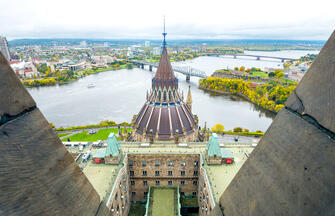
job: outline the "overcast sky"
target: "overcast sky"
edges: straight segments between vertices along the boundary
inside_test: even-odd
[[[124,38],[161,39],[163,14],[166,16],[166,27],[169,39],[190,38],[215,39],[293,39],[326,40],[335,28],[335,0],[283,0],[277,1],[267,0],[164,0],[54,0],[0,0],[0,35],[5,36],[10,40],[20,38],[106,38],[111,39]]]

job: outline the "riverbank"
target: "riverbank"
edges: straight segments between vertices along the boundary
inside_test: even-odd
[[[21,80],[24,86],[32,88],[33,87],[49,86],[53,86],[57,84],[65,84],[73,82],[85,77],[89,75],[96,74],[102,72],[117,70],[126,69],[131,69],[135,66],[132,64],[128,63],[126,64],[125,64],[103,68],[97,68],[95,69],[93,68],[82,71],[75,72],[69,71],[64,72],[63,74],[56,77],[47,77],[40,79],[35,79]]]
[[[95,129],[108,128],[125,127],[129,127],[133,126],[131,124],[126,122],[121,122],[123,123],[117,124],[117,123],[113,121],[105,120],[106,121],[102,121],[97,124],[89,125],[73,126],[65,128],[62,127],[54,129],[59,132],[64,131],[72,131],[88,129]],[[48,123],[54,128],[56,127],[52,124],[54,123]]]
[[[239,96],[271,112],[276,113],[280,111],[284,106],[284,104],[291,93],[295,89],[296,85],[292,85],[288,86],[279,84],[274,82],[267,83],[262,85],[244,81],[245,80],[239,79],[233,79],[217,77],[209,77],[206,79],[199,79],[199,88],[203,89],[217,93],[224,94],[231,93]]]

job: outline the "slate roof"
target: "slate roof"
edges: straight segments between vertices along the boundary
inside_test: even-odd
[[[117,140],[115,135],[113,134],[115,133],[110,133],[110,134],[107,140],[107,146],[105,154],[105,156],[110,156],[110,155],[114,156],[118,156],[121,148]]]
[[[206,148],[208,152],[208,156],[214,156],[214,155],[222,157],[222,155],[218,140],[217,134],[214,133],[210,138],[210,139],[206,147]]]
[[[136,133],[145,136],[150,136],[150,131],[152,130],[154,136],[158,134],[158,140],[169,140],[174,139],[174,136],[178,133],[180,138],[194,133],[197,127],[194,117],[191,111],[184,102],[182,97],[178,90],[178,80],[175,76],[169,59],[166,47],[164,46],[158,68],[154,78],[152,80],[152,89],[151,94],[147,96],[147,100],[136,117],[134,128],[136,128]],[[157,94],[161,94],[164,95],[164,89],[169,90],[166,92],[166,99],[162,100],[157,100]]]

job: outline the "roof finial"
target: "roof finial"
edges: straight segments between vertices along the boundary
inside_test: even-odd
[[[166,38],[165,40],[167,33],[165,31],[165,15],[163,20],[164,26],[163,33],[162,34],[164,38],[163,43],[163,48],[166,47]]]

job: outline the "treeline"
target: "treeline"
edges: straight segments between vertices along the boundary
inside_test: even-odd
[[[97,124],[89,125],[73,126],[66,128],[61,127],[56,129],[58,131],[66,131],[73,130],[90,129],[94,128],[109,127],[118,126],[122,127],[127,126],[125,127],[129,127],[133,126],[131,124],[126,122],[123,122],[119,124],[115,123],[117,122],[107,120],[105,121],[101,121],[101,122]],[[52,124],[54,123],[49,123],[54,129],[56,127]]]
[[[211,130],[213,133],[222,134],[238,135],[245,136],[252,136],[259,137],[264,135],[263,131],[257,130],[254,132],[250,132],[248,129],[240,127],[236,127],[232,130],[225,131],[224,128],[224,126],[220,124],[215,124],[211,129]]]
[[[276,113],[280,111],[284,106],[284,104],[291,93],[295,89],[296,85],[289,85],[291,86],[282,85],[273,81],[263,85],[257,85],[257,87],[252,87],[251,82],[248,82],[241,79],[229,79],[217,77],[208,77],[207,79],[203,79],[199,80],[200,87],[212,90],[223,92],[228,92],[242,96],[248,99],[252,102],[266,109]]]
[[[25,80],[21,82],[26,86],[31,87],[48,86],[55,85],[57,82],[55,78],[47,78],[47,79],[31,80]]]

